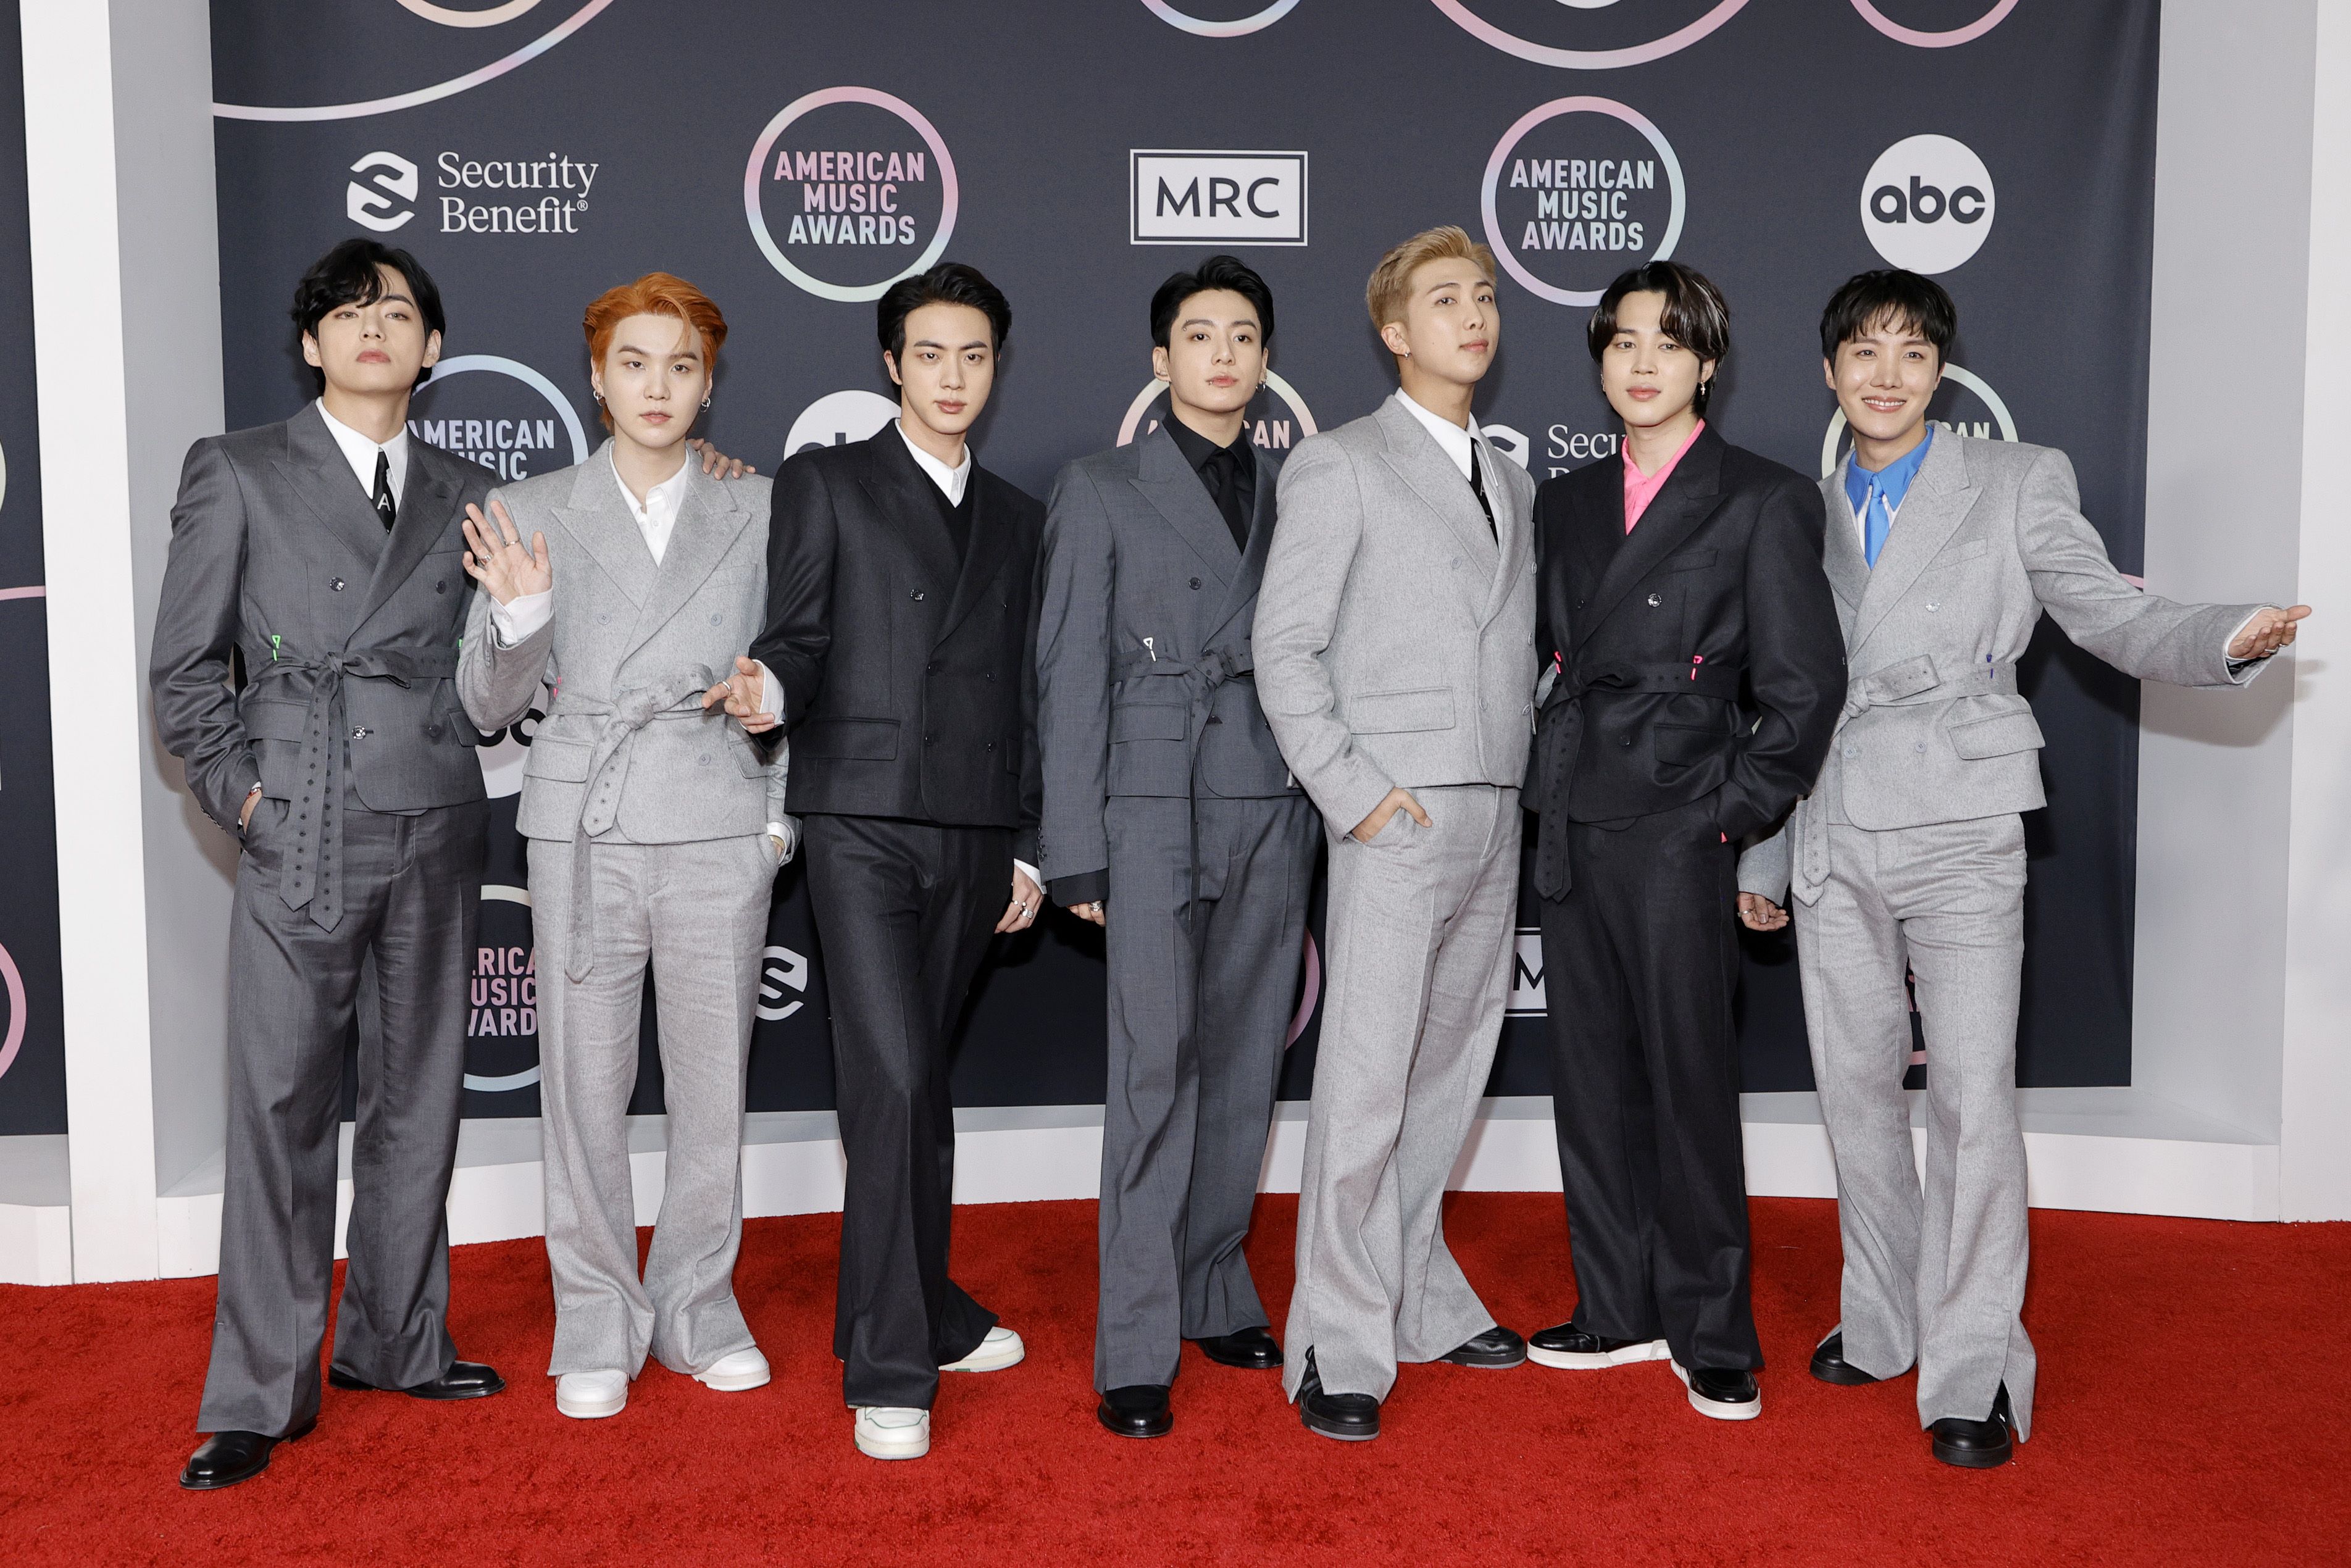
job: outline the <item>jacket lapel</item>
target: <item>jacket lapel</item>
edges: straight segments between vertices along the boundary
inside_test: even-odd
[[[938,641],[943,643],[969,613],[993,580],[1011,544],[1011,518],[1008,510],[993,504],[994,477],[977,463],[976,456],[966,484],[973,507],[965,556],[947,610],[940,623]]]
[[[1139,473],[1130,484],[1164,518],[1207,568],[1220,585],[1229,588],[1241,559],[1229,529],[1201,481],[1163,424],[1137,441]]]
[[[351,640],[357,643],[370,618],[397,592],[426,554],[447,535],[456,491],[455,483],[436,471],[438,464],[425,455],[424,443],[412,436],[406,481],[398,504],[395,524],[376,563]]]
[[[1457,543],[1480,568],[1498,560],[1497,540],[1462,476],[1431,433],[1391,397],[1384,402],[1374,416],[1385,440],[1384,460],[1450,530]],[[1468,574],[1448,572],[1473,615],[1482,615],[1489,591],[1476,591]]]
[[[386,537],[379,515],[357,483],[347,460],[326,426],[323,416],[314,402],[285,423],[286,451],[277,461],[281,472],[333,538],[348,550],[364,571],[371,572],[385,552]]]
[[[753,513],[740,505],[737,492],[726,482],[705,476],[689,453],[686,492],[666,545],[651,591],[643,603],[622,655],[624,660],[647,643],[690,601],[730,549]]]
[[[1723,442],[1708,428],[1687,451],[1631,532],[1624,536],[1600,577],[1587,612],[1576,628],[1573,640],[1580,647],[1632,590],[1696,531],[1720,504],[1719,479]],[[1615,489],[1614,523],[1621,529],[1624,513],[1621,483]]]
[[[1848,650],[1855,653],[1917,580],[1971,509],[1980,489],[1969,483],[1960,439],[1940,430],[1904,498],[1859,603]]]
[[[1850,645],[1860,607],[1872,574],[1863,553],[1852,507],[1844,491],[1844,465],[1841,463],[1833,474],[1822,481],[1827,528],[1823,558],[1824,569],[1836,598],[1841,625]]]
[[[1211,647],[1246,607],[1250,607],[1258,594],[1277,518],[1276,495],[1279,476],[1279,466],[1253,445],[1252,450],[1255,462],[1254,497],[1248,548],[1241,557],[1224,599],[1211,622],[1203,648]]]
[[[1520,579],[1531,542],[1529,515],[1519,506],[1517,486],[1509,482],[1502,465],[1506,461],[1480,435],[1476,442],[1479,462],[1495,481],[1489,488],[1489,502],[1494,508],[1494,536],[1499,545],[1499,563],[1479,622],[1482,627],[1499,614]]]
[[[653,587],[657,568],[622,494],[611,455],[609,438],[577,471],[577,476],[565,504],[554,509],[556,516],[632,604],[642,607]]]
[[[936,510],[942,497],[934,481],[918,466],[893,421],[867,441],[868,465],[861,482],[887,525],[905,540],[934,581],[958,584],[958,569],[951,538]],[[977,461],[967,484],[980,483]]]

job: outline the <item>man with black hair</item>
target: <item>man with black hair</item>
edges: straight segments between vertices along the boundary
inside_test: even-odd
[[[1095,1380],[1101,1424],[1118,1435],[1151,1438],[1172,1429],[1169,1394],[1186,1338],[1224,1365],[1275,1371],[1282,1362],[1243,1254],[1298,978],[1318,819],[1282,759],[1256,695],[1251,639],[1258,585],[1273,530],[1279,460],[1250,442],[1247,410],[1267,376],[1274,304],[1263,278],[1234,256],[1216,256],[1164,281],[1150,302],[1154,374],[1167,386],[1168,417],[1132,443],[1070,464],[1057,479],[1046,517],[1038,649],[1039,729],[1045,779],[1040,855],[1054,901],[1106,930],[1109,1070],[1102,1149]]]
[[[160,733],[204,811],[244,843],[231,916],[226,1158],[216,1320],[198,1428],[210,1434],[181,1475],[189,1490],[223,1488],[261,1473],[275,1445],[309,1432],[320,1406],[319,1364],[333,1265],[342,1048],[361,1007],[352,1207],[330,1382],[443,1401],[489,1396],[504,1385],[490,1367],[458,1361],[448,1331],[445,1205],[457,1134],[471,967],[488,809],[472,728],[452,685],[471,585],[460,564],[465,507],[487,496],[489,473],[407,435],[409,398],[440,354],[444,319],[434,281],[408,253],[357,237],[336,246],[300,280],[291,312],[321,395],[287,422],[198,441],[183,468],[154,636],[151,677]]]
[[[2044,611],[2077,645],[2137,678],[2195,686],[2241,686],[2294,637],[2308,606],[2182,605],[2144,591],[2118,573],[2080,506],[2071,463],[2051,448],[1966,437],[1926,423],[1956,328],[1956,308],[1938,284],[1907,270],[1856,275],[1830,299],[1820,328],[1824,376],[1855,434],[1851,456],[1820,484],[1830,514],[1825,561],[1847,647],[1850,685],[1820,780],[1781,832],[1742,857],[1740,917],[1756,930],[1785,926],[1791,883],[1812,1062],[1835,1162],[1844,1261],[1840,1321],[1813,1354],[1813,1375],[1836,1385],[1869,1385],[1918,1368],[1917,1407],[1936,1458],[1969,1469],[2001,1465],[2029,1433],[2037,1360],[2020,1317],[2027,1270],[2027,1169],[2013,1091],[2026,859],[2021,813],[2045,804],[2038,758],[2043,737],[2017,683],[2017,664]],[[1906,1093],[1913,997],[1927,1044],[1924,1189],[1918,1182]]]
[[[1036,733],[1034,572],[1043,507],[974,461],[966,436],[987,402],[1011,317],[1005,297],[974,267],[947,262],[893,285],[877,302],[883,362],[900,391],[900,417],[869,440],[789,456],[774,479],[766,628],[726,685],[726,706],[755,732],[780,727],[793,747],[787,810],[804,820],[804,853],[831,1005],[840,1121],[847,1165],[835,1335],[858,1449],[879,1459],[925,1454],[940,1372],[1006,1368],[1023,1358],[1023,1342],[948,1278],[955,1131],[948,1075],[951,1036],[991,935],[1029,930],[1044,899],[1035,865],[1040,785]]]

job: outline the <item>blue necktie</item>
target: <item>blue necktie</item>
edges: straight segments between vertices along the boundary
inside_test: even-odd
[[[1874,481],[1869,486],[1865,503],[1865,555],[1867,565],[1874,570],[1890,529],[1891,517],[1884,494]]]

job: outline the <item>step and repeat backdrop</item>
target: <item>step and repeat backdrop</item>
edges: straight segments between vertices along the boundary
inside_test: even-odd
[[[1937,414],[1970,435],[2053,444],[2074,455],[2088,509],[2126,571],[2140,559],[2157,37],[2154,0],[1032,0],[1017,5],[806,0],[214,0],[213,11],[227,409],[232,425],[283,419],[308,394],[285,309],[295,277],[329,243],[360,233],[411,248],[436,275],[449,308],[446,359],[415,403],[411,431],[515,479],[580,461],[596,442],[580,313],[600,290],[654,267],[681,273],[716,298],[732,326],[705,434],[766,472],[792,452],[870,435],[893,415],[871,305],[890,281],[946,256],[978,265],[1008,291],[1016,315],[997,395],[976,435],[981,462],[1040,496],[1061,463],[1146,431],[1155,419],[1145,304],[1166,274],[1217,249],[1245,256],[1277,290],[1276,374],[1251,417],[1255,440],[1278,451],[1371,409],[1394,383],[1362,304],[1364,278],[1386,246],[1427,225],[1460,223],[1501,260],[1502,353],[1477,409],[1497,443],[1540,478],[1614,456],[1616,436],[1582,340],[1589,307],[1619,270],[1667,255],[1708,271],[1734,304],[1734,343],[1713,417],[1729,438],[1812,473],[1835,460],[1842,431],[1821,373],[1815,321],[1827,294],[1853,271],[1892,263],[1938,275],[1959,300],[1963,327]],[[2034,1085],[2128,1082],[2137,688],[2046,633],[2025,675],[2047,732],[2051,810],[2034,818],[2022,1077]],[[1099,936],[1062,915],[1001,946],[973,1005],[955,1077],[964,1104],[1086,1103],[1102,1097],[1103,986]],[[537,968],[514,810],[529,722],[482,749],[497,814],[474,990],[468,1114],[535,1115]],[[750,1078],[755,1110],[831,1104],[828,992],[800,876],[778,883]],[[1743,989],[1745,1078],[1754,1091],[1810,1087],[1791,946],[1754,940]],[[1542,960],[1530,907],[1496,1092],[1549,1092],[1540,1038]],[[1286,1094],[1311,1084],[1321,967],[1308,949]],[[659,1107],[659,1071],[649,1009],[638,1109]]]

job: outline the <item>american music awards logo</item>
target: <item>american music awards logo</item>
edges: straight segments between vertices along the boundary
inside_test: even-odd
[[[1686,185],[1676,152],[1661,131],[1640,112],[1612,99],[1589,96],[1558,99],[1526,112],[1498,141],[1484,172],[1481,197],[1485,233],[1503,270],[1530,291],[1553,303],[1585,308],[1596,304],[1610,280],[1627,269],[1672,254],[1685,224]]]
[[[407,56],[419,22],[454,33],[447,45],[430,51],[443,78],[381,97],[339,103],[289,106],[215,100],[212,108],[216,118],[272,122],[309,122],[363,118],[393,112],[453,97],[498,78],[540,57],[578,32],[612,4],[612,0],[513,0],[486,4],[435,4],[429,0],[372,0],[356,19],[364,31],[353,53],[370,62],[368,79],[376,81],[375,68]],[[275,0],[224,0],[214,8],[215,34],[266,35],[278,6]],[[300,79],[307,84],[320,78],[312,59],[297,55]],[[258,14],[249,20],[234,14],[247,8]]]
[[[1673,55],[1708,37],[1744,8],[1746,0],[1432,0],[1437,10],[1471,36],[1499,50],[1531,63],[1568,69],[1609,69],[1646,64]]]
[[[889,93],[861,87],[837,87],[809,93],[786,106],[762,130],[745,169],[744,196],[747,219],[758,246],[778,271],[798,287],[824,298],[851,303],[876,299],[898,278],[925,270],[945,254],[959,207],[957,177],[948,148],[932,123],[911,104]]]
[[[1941,383],[1929,402],[1929,420],[1932,424],[1963,436],[2014,442],[2020,439],[2017,425],[2006,404],[1988,381],[1957,364],[1944,364]],[[1834,414],[1825,432],[1820,457],[1822,476],[1834,475],[1844,454],[1848,424],[1841,409]]]
[[[1245,427],[1254,445],[1282,454],[1318,431],[1310,409],[1293,386],[1276,373],[1269,372],[1265,385],[1257,392],[1245,413]],[[1129,404],[1118,432],[1117,444],[1123,446],[1159,427],[1167,419],[1166,384],[1155,379],[1146,383]]]
[[[509,483],[585,460],[592,448],[575,407],[546,376],[518,361],[493,355],[468,355],[442,360],[412,401],[408,427],[411,435],[480,465]],[[470,372],[486,372],[475,381],[459,381]]]

